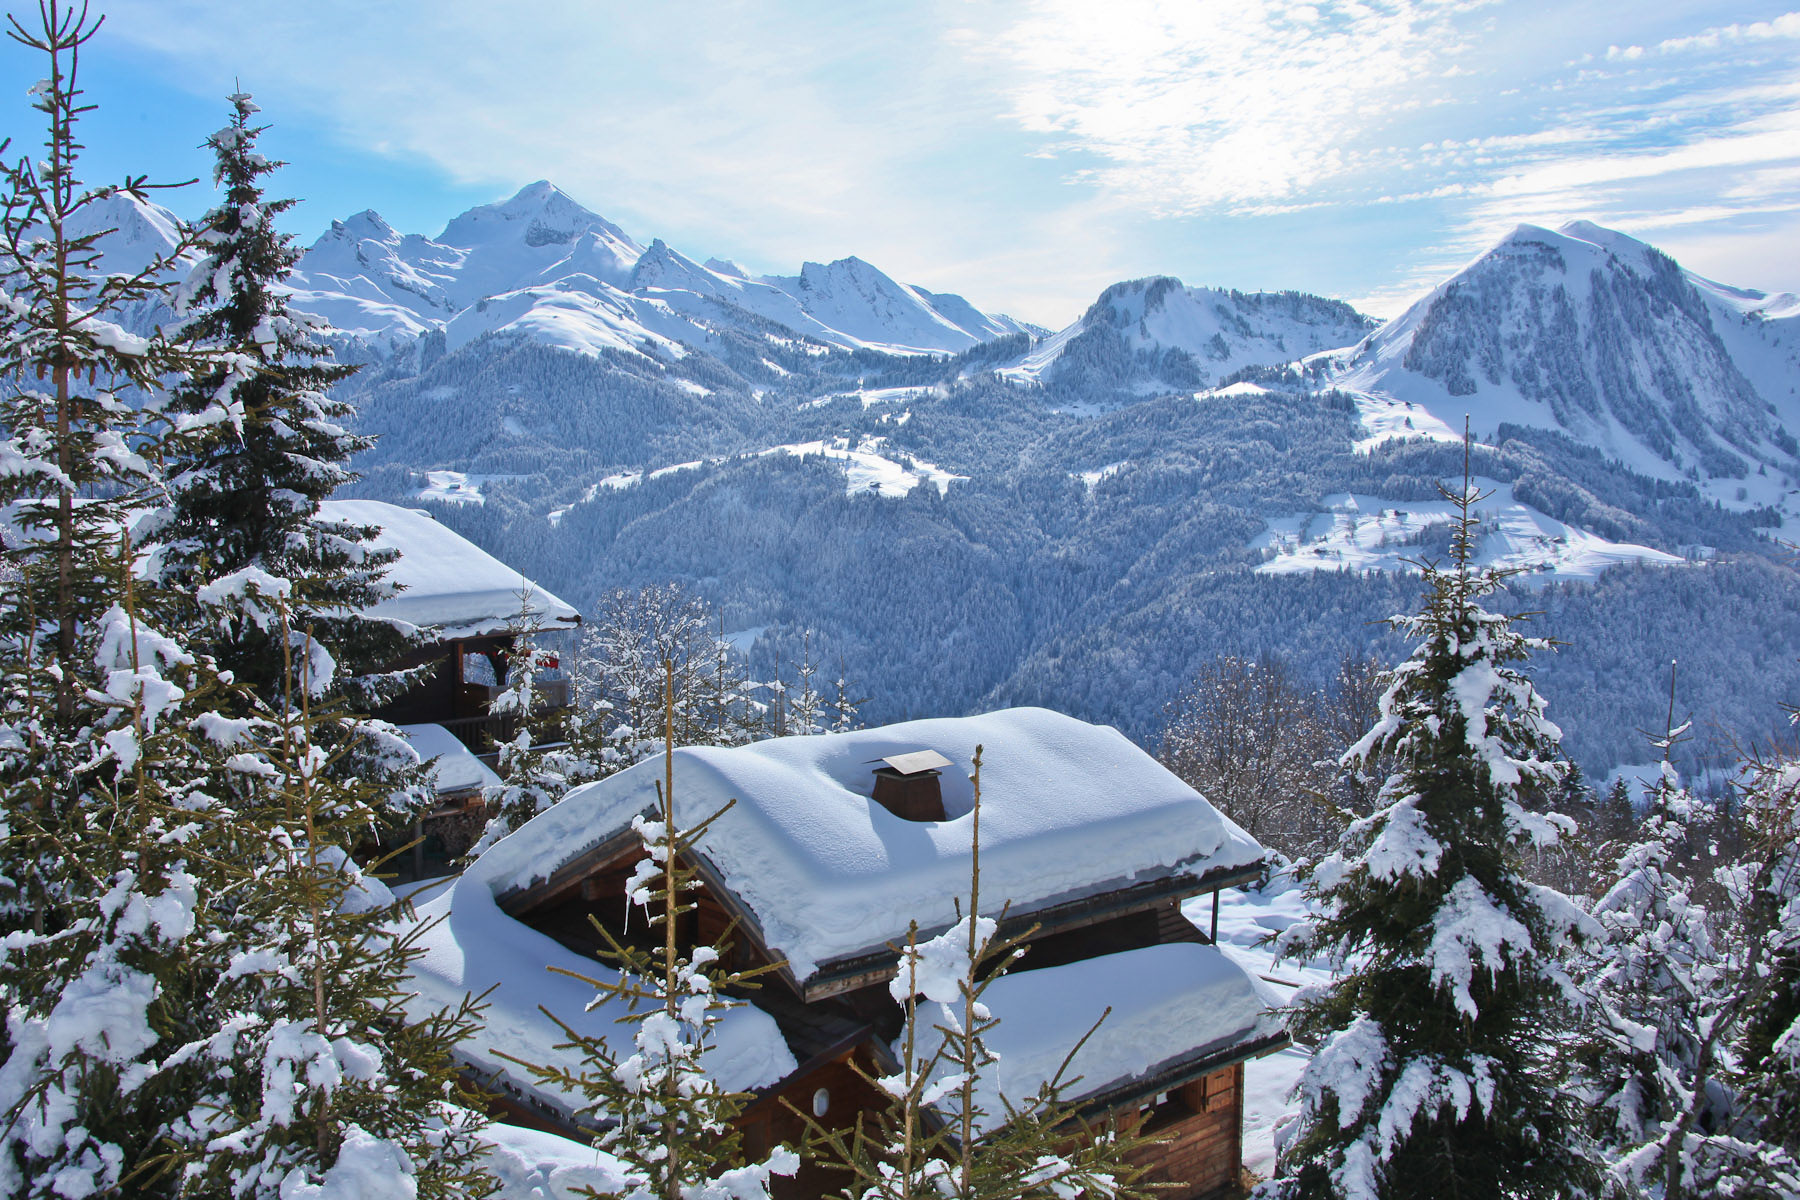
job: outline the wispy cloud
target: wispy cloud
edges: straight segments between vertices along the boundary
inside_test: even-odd
[[[1383,138],[1406,124],[1406,116],[1452,100],[1465,59],[1478,46],[1479,16],[1490,0],[1328,0],[1298,5],[1276,0],[1204,5],[1185,0],[1130,0],[1098,6],[1081,0],[1037,0],[983,38],[967,41],[972,56],[1003,71],[1012,117],[1027,131],[1047,136],[1048,151],[1069,157],[1072,178],[1131,196],[1159,215],[1192,215],[1218,209],[1252,211],[1392,167],[1405,157],[1404,145]]]
[[[1648,48],[1639,45],[1609,46],[1605,56],[1610,61],[1635,60],[1649,54],[1676,54],[1702,50],[1716,50],[1731,43],[1765,41],[1777,39],[1800,39],[1800,12],[1789,12],[1770,20],[1741,24],[1737,23],[1709,28],[1693,35],[1667,38]]]

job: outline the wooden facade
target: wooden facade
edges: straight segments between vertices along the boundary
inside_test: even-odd
[[[888,1074],[896,1068],[888,1048],[901,1031],[905,1014],[887,991],[896,960],[890,951],[826,963],[804,982],[779,965],[741,997],[773,1018],[799,1065],[788,1077],[757,1095],[737,1120],[747,1153],[756,1155],[779,1143],[799,1144],[807,1131],[799,1113],[810,1113],[827,1128],[846,1128],[890,1102],[862,1076]],[[1158,1074],[1100,1090],[1079,1107],[1083,1119],[1139,1126],[1163,1139],[1142,1152],[1141,1162],[1171,1200],[1211,1200],[1236,1187],[1242,1162],[1243,1061],[1287,1044],[1279,1033],[1253,1043],[1214,1047],[1160,1069]],[[1182,899],[1247,880],[1239,871],[1156,881],[1011,918],[1001,934],[1030,932],[1015,974],[1148,946],[1211,940],[1180,913]],[[624,882],[645,854],[635,834],[626,829],[529,886],[498,897],[502,910],[580,954],[597,955],[605,943],[590,924],[596,920],[624,943],[648,937],[646,921],[625,922]],[[700,877],[695,909],[677,925],[677,943],[685,952],[734,930],[726,964],[738,970],[773,962],[752,919],[702,859],[693,863]],[[840,1191],[848,1178],[809,1163],[796,1179],[775,1181],[776,1200],[811,1200]],[[517,1099],[503,1099],[498,1116],[569,1133]]]

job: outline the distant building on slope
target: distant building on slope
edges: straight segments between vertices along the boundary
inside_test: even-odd
[[[523,622],[550,631],[573,629],[582,619],[574,608],[422,511],[373,500],[334,500],[320,504],[323,519],[378,528],[370,548],[400,552],[386,577],[403,590],[369,609],[368,615],[425,628],[429,639],[392,667],[436,666],[423,683],[374,715],[399,725],[422,757],[437,760],[433,770],[439,805],[413,829],[414,851],[397,864],[403,874],[416,877],[442,867],[470,846],[486,821],[481,788],[500,780],[483,760],[494,741],[511,733],[488,708],[506,677],[506,657]],[[543,680],[537,686],[551,704],[569,703],[567,681]]]
[[[1113,1011],[1070,1066],[1081,1110],[1167,1136],[1146,1152],[1152,1179],[1169,1183],[1171,1197],[1214,1197],[1236,1185],[1242,1160],[1243,1062],[1287,1045],[1273,996],[1182,915],[1181,903],[1258,878],[1264,851],[1198,794],[1115,731],[1040,709],[1014,709],[971,718],[926,720],[855,732],[674,752],[674,791],[680,824],[691,825],[736,799],[698,847],[699,907],[677,930],[687,947],[713,941],[736,918],[732,967],[782,963],[725,1018],[710,1064],[720,1085],[758,1095],[738,1121],[751,1156],[804,1132],[789,1104],[841,1126],[884,1103],[850,1065],[878,1075],[891,1071],[903,1017],[887,988],[910,919],[929,937],[953,923],[968,884],[973,790],[968,778],[975,746],[982,745],[982,897],[990,914],[1011,902],[1002,935],[1033,929],[1023,959],[983,997],[1002,1022],[989,1042],[1000,1054],[994,1085],[1005,1096],[1029,1098],[1108,1005]],[[495,1073],[509,1118],[572,1133],[568,1098],[541,1088],[495,1052],[542,1064],[566,1061],[563,1032],[537,1009],[540,1004],[579,1030],[627,1036],[609,1005],[584,1013],[593,989],[544,969],[552,965],[604,978],[590,915],[623,940],[646,936],[641,914],[628,922],[623,884],[644,853],[630,820],[654,808],[663,763],[653,760],[582,788],[483,855],[445,894],[421,907],[427,953],[414,968],[424,1003],[448,1003],[491,988],[486,1032],[464,1049],[473,1067]],[[842,1178],[811,1169],[777,1186],[777,1195],[811,1198],[842,1186]]]

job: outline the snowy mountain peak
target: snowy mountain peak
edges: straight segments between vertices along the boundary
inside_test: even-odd
[[[329,230],[321,237],[320,242],[333,237],[358,241],[372,241],[398,245],[403,236],[382,218],[374,209],[367,209],[341,221],[333,221]]]
[[[1002,374],[1016,382],[1044,382],[1111,395],[1147,395],[1208,388],[1226,376],[1248,366],[1279,365],[1358,342],[1375,324],[1343,302],[1297,292],[1253,293],[1190,287],[1167,275],[1115,283],[1104,290],[1079,321],[1042,342]]]
[[[1376,333],[1342,380],[1347,387],[1421,406],[1458,430],[1465,412],[1484,436],[1506,423],[1559,430],[1652,474],[1741,480],[1765,463],[1791,463],[1800,414],[1792,383],[1800,363],[1800,328],[1751,317],[1766,297],[1741,295],[1683,271],[1672,259],[1643,242],[1584,220],[1552,231],[1524,224]]]
[[[638,246],[617,226],[579,204],[549,182],[541,180],[522,188],[507,200],[472,208],[451,221],[436,240],[447,245],[469,248],[499,239],[521,238],[528,247],[572,244],[582,232],[596,232],[637,250]]]
[[[83,207],[70,223],[70,232],[77,236],[102,235],[98,247],[104,257],[106,271],[137,272],[171,252],[180,241],[180,221],[170,210],[146,200],[141,200],[123,192],[114,192]]]

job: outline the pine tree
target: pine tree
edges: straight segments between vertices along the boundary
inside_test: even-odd
[[[677,715],[675,663],[665,661],[663,695],[664,778],[657,785],[660,811],[654,821],[639,815],[632,820],[647,853],[625,886],[628,903],[644,909],[651,929],[661,929],[663,941],[651,951],[621,944],[598,920],[589,919],[609,946],[604,955],[620,972],[611,982],[576,976],[598,989],[597,1003],[618,999],[632,1010],[622,1019],[634,1027],[631,1054],[622,1054],[603,1036],[584,1035],[558,1021],[571,1040],[563,1046],[583,1052],[584,1068],[547,1067],[518,1060],[535,1078],[590,1101],[581,1113],[607,1125],[595,1143],[619,1159],[629,1180],[621,1200],[766,1200],[771,1174],[792,1175],[800,1163],[793,1151],[779,1146],[762,1162],[745,1163],[732,1121],[752,1097],[720,1088],[700,1063],[723,1012],[733,1004],[725,990],[743,986],[766,969],[738,972],[721,968],[728,946],[702,945],[685,951],[677,940],[678,919],[696,908],[688,897],[698,885],[691,863],[695,845],[725,808],[684,830],[677,820],[674,797],[673,758]]]
[[[480,1003],[467,998],[457,1010],[416,1011],[406,966],[425,951],[416,944],[420,932],[380,883],[364,876],[346,852],[378,817],[385,791],[378,782],[352,780],[317,734],[336,727],[332,711],[312,707],[308,673],[328,661],[307,632],[292,629],[284,598],[246,598],[245,614],[269,613],[287,651],[282,705],[242,721],[214,716],[211,733],[233,754],[246,834],[238,848],[241,884],[214,906],[212,940],[229,958],[203,1002],[219,1016],[217,1033],[184,1049],[193,1061],[209,1069],[209,1086],[175,1121],[165,1162],[186,1193],[285,1199],[318,1187],[322,1194],[444,1197],[485,1194],[492,1183],[477,1166],[480,1097],[461,1081],[452,1055],[457,1043],[478,1035]]]
[[[615,589],[602,599],[596,619],[584,628],[578,651],[577,683],[581,693],[584,751],[608,772],[623,769],[662,751],[662,700],[665,666],[673,672],[674,734],[679,745],[712,745],[720,714],[720,675],[719,646],[709,631],[714,620],[707,606],[674,583],[635,590]],[[729,740],[740,736],[729,723],[721,730]]]
[[[509,630],[513,638],[505,687],[490,705],[491,714],[511,721],[514,731],[496,745],[496,767],[502,783],[487,787],[484,798],[491,816],[482,834],[466,856],[471,860],[538,814],[561,800],[571,788],[600,776],[600,766],[583,755],[576,709],[549,706],[539,692],[538,682],[559,660],[541,641],[542,618],[532,606],[530,589],[520,596],[520,610]]]
[[[175,1124],[209,1083],[183,1047],[219,1034],[216,1013],[202,1002],[221,967],[209,904],[231,883],[237,814],[223,797],[224,757],[192,733],[218,701],[218,673],[174,636],[168,595],[137,581],[132,515],[156,493],[160,380],[198,365],[186,347],[162,335],[135,337],[119,321],[158,304],[161,278],[187,243],[135,274],[106,274],[98,260],[100,206],[122,195],[141,203],[150,185],[132,178],[119,188],[85,189],[76,176],[81,95],[77,82],[80,52],[99,27],[85,12],[44,0],[36,29],[9,18],[11,38],[48,58],[49,74],[31,93],[49,128],[43,155],[6,164],[0,228],[0,431],[0,505],[12,505],[13,523],[3,540],[10,584],[0,591],[0,999],[8,1014],[0,1087],[0,1193],[68,1198],[119,1191],[153,1194],[168,1182],[158,1163]]]
[[[1598,808],[1596,816],[1596,836],[1604,843],[1617,843],[1631,838],[1636,829],[1638,817],[1631,799],[1629,784],[1621,777],[1616,779]]]
[[[793,735],[811,735],[825,732],[823,717],[826,699],[813,685],[819,667],[813,656],[812,630],[803,630],[801,653],[795,668],[795,684],[787,689],[787,708],[786,733]]]
[[[1702,1048],[1709,1053],[1727,1036],[1733,1044],[1717,1047],[1727,1075],[1737,1089],[1735,1123],[1704,1139],[1693,1135],[1708,1128],[1706,1107],[1697,1102],[1676,1126],[1696,1143],[1684,1157],[1682,1174],[1666,1193],[1670,1200],[1708,1194],[1751,1197],[1800,1197],[1800,763],[1791,757],[1753,755],[1745,763],[1744,801],[1756,854],[1731,872],[1737,924],[1728,938],[1738,954],[1730,977],[1735,985],[1707,1031],[1713,1035]]]
[[[833,693],[827,709],[831,716],[830,731],[836,733],[849,732],[861,728],[858,710],[866,698],[852,697],[845,660],[839,655],[839,668],[833,683]]]
[[[1703,1041],[1700,1030],[1712,1027],[1727,989],[1726,961],[1714,941],[1711,915],[1695,899],[1695,883],[1687,874],[1693,830],[1704,823],[1704,807],[1681,782],[1669,756],[1688,726],[1673,726],[1673,679],[1669,729],[1652,743],[1662,754],[1659,776],[1647,790],[1646,810],[1637,839],[1620,853],[1609,885],[1592,909],[1605,937],[1595,948],[1582,989],[1592,1000],[1592,1025],[1587,1043],[1577,1052],[1579,1088],[1589,1096],[1592,1133],[1626,1186],[1667,1188],[1664,1176],[1684,1155],[1665,1153],[1669,1125],[1703,1096],[1706,1080],[1699,1075]]]
[[[357,710],[368,711],[403,691],[410,677],[383,670],[409,646],[394,624],[360,615],[394,590],[382,576],[397,554],[368,546],[376,530],[324,520],[319,503],[352,477],[347,461],[373,442],[344,427],[351,407],[327,394],[356,370],[334,362],[321,319],[290,311],[282,289],[300,253],[274,223],[295,201],[266,199],[263,178],[281,166],[258,153],[257,107],[247,93],[231,95],[232,120],[207,140],[216,154],[215,182],[224,189],[223,202],[203,219],[200,240],[204,254],[181,291],[181,306],[195,313],[183,324],[183,336],[212,350],[211,365],[172,390],[165,405],[180,435],[168,464],[170,501],[157,531],[156,569],[163,582],[191,594],[215,580],[252,569],[292,582],[294,623],[311,627],[339,666],[331,683]],[[284,651],[264,628],[228,619],[223,626],[200,626],[209,653],[267,702],[281,689]]]
[[[1348,826],[1336,850],[1313,870],[1309,886],[1320,915],[1282,939],[1285,953],[1332,959],[1343,973],[1332,987],[1298,999],[1291,1028],[1320,1046],[1297,1087],[1303,1108],[1298,1131],[1263,1197],[1557,1197],[1593,1194],[1600,1183],[1579,1139],[1577,1114],[1548,1069],[1560,1005],[1574,999],[1557,957],[1583,918],[1568,900],[1521,877],[1520,849],[1571,831],[1568,819],[1531,813],[1520,801],[1522,790],[1552,788],[1560,778],[1553,727],[1519,662],[1546,644],[1514,631],[1511,619],[1485,611],[1480,602],[1503,586],[1501,575],[1474,566],[1477,491],[1445,493],[1457,507],[1449,567],[1424,564],[1427,599],[1419,614],[1392,619],[1418,645],[1391,676],[1378,722],[1349,754],[1392,753],[1398,766],[1381,790],[1377,812]]]
[[[7,1011],[0,1085],[0,1193],[12,1196],[275,1194],[228,1165],[264,1144],[262,1131],[219,1127],[236,1095],[267,1129],[289,1124],[305,1093],[329,1093],[330,1126],[308,1127],[314,1154],[290,1156],[292,1182],[345,1178],[370,1165],[371,1140],[411,1126],[432,1162],[459,1163],[466,1116],[446,1106],[445,1060],[425,1054],[432,1019],[404,1019],[388,912],[366,915],[363,940],[393,985],[380,994],[362,986],[355,939],[331,931],[350,892],[315,877],[308,917],[287,906],[296,853],[329,876],[351,874],[341,846],[316,835],[330,821],[365,823],[367,809],[324,794],[280,825],[270,796],[329,758],[320,746],[284,737],[279,753],[254,743],[256,732],[285,726],[257,713],[254,694],[232,695],[212,660],[184,643],[170,592],[142,579],[131,517],[159,493],[161,381],[212,369],[212,361],[161,335],[133,337],[114,318],[154,307],[170,257],[134,276],[103,273],[94,235],[76,232],[112,190],[84,191],[75,178],[78,54],[99,23],[45,0],[40,31],[12,23],[13,38],[48,55],[51,75],[33,91],[51,129],[44,158],[8,166],[0,245],[6,304],[0,306],[0,425],[0,500],[15,505],[4,551],[16,584],[0,592],[0,997]],[[309,1042],[277,997],[301,982],[342,1016]],[[241,607],[279,598],[286,582],[244,573],[201,592]],[[389,1192],[461,1171],[433,1164]],[[330,660],[307,645],[304,660],[316,675]],[[145,184],[134,179],[122,190],[142,201]]]

